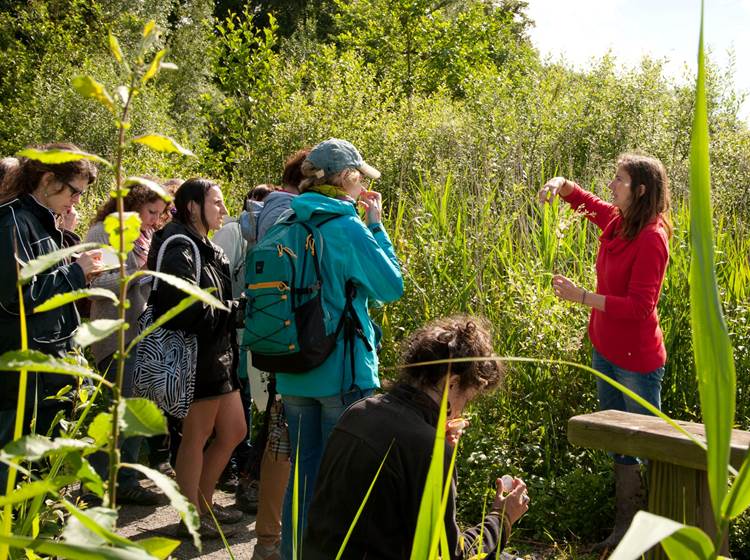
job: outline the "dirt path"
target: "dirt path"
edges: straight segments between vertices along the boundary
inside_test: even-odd
[[[197,550],[192,543],[192,539],[178,536],[176,532],[178,527],[179,517],[175,510],[168,505],[152,506],[142,506],[124,505],[120,511],[118,532],[122,535],[136,541],[143,538],[159,536],[178,539],[183,542],[175,551],[171,557],[181,560],[199,558],[203,559],[222,560],[230,558],[220,539],[204,540],[202,552]],[[230,545],[233,556],[238,560],[247,560],[251,558],[256,540],[255,529],[255,516],[245,514],[241,523],[237,525],[238,529],[234,536],[227,539]],[[217,490],[215,498],[216,502],[222,505],[232,505],[234,501],[234,496]],[[147,487],[148,483],[143,481],[143,485]]]

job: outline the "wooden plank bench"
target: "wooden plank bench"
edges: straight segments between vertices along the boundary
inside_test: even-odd
[[[568,439],[572,445],[600,449],[625,455],[635,456],[648,459],[649,481],[648,510],[652,513],[704,529],[710,535],[714,534],[715,528],[707,483],[705,452],[688,438],[658,417],[635,414],[613,410],[608,410],[572,417],[568,423]],[[750,431],[733,430],[730,462],[738,470],[750,448]],[[705,430],[703,424],[679,421],[678,425],[705,442]],[[655,547],[647,558],[666,558],[661,547]],[[728,555],[727,542],[722,553]]]

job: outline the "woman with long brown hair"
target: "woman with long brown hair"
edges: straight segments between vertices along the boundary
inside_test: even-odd
[[[20,348],[20,312],[17,285],[16,262],[25,263],[60,249],[63,242],[63,234],[57,226],[57,217],[64,214],[77,204],[97,175],[97,168],[87,159],[58,164],[47,164],[27,158],[18,158],[17,162],[6,162],[0,197],[0,260],[6,268],[5,280],[0,283],[0,354]],[[33,309],[53,296],[84,288],[100,269],[100,251],[84,252],[74,263],[60,261],[36,276],[22,287],[29,348],[57,357],[65,357],[73,347],[73,336],[81,322],[74,304],[70,303],[42,313],[32,313]],[[46,433],[58,412],[66,407],[59,399],[48,399],[69,383],[70,378],[63,375],[33,372],[29,377],[26,408],[28,419],[24,418],[24,433],[28,433],[30,419],[36,403],[36,433]],[[18,395],[18,374],[3,371],[0,375],[0,448],[12,439]],[[75,145],[58,143],[40,146],[39,149],[78,151]],[[0,484],[4,487],[6,469],[3,464],[0,468]]]
[[[547,202],[558,194],[575,209],[583,211],[588,219],[602,230],[596,263],[597,285],[595,291],[588,291],[561,275],[553,276],[553,288],[557,297],[592,308],[588,331],[593,348],[592,367],[627,387],[657,408],[661,405],[660,390],[667,356],[657,314],[657,306],[669,257],[669,242],[671,227],[667,214],[670,204],[669,183],[665,168],[658,159],[645,155],[625,153],[618,160],[615,176],[608,186],[612,193],[612,203],[606,202],[564,177],[551,178],[539,192],[540,202]],[[615,454],[616,504],[615,526],[609,537],[596,546],[601,549],[612,548],[620,541],[636,512],[645,503],[638,459]],[[597,379],[599,406],[601,410],[613,409],[642,414],[650,414],[646,409],[601,379]]]

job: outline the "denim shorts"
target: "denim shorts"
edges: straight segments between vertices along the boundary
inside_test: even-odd
[[[664,366],[660,367],[650,372],[644,373],[634,372],[618,367],[610,362],[594,349],[592,359],[592,368],[623,385],[657,408],[661,411],[661,384],[664,373]],[[600,410],[618,410],[632,413],[652,415],[649,411],[642,406],[602,379],[597,378],[597,390]],[[638,464],[638,458],[616,454],[613,455],[615,462],[622,464]]]

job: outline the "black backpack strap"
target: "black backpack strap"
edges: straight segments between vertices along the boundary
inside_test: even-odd
[[[362,324],[353,306],[353,302],[356,297],[356,287],[351,279],[345,283],[346,301],[340,322],[337,328],[337,336],[343,329],[344,343],[344,360],[343,375],[346,376],[346,354],[349,352],[351,377],[351,383],[347,392],[351,392],[362,389],[356,383],[355,348],[356,339],[359,338],[364,344],[368,352],[372,352],[373,349],[364,332]],[[343,390],[342,392],[342,403],[343,401]]]

